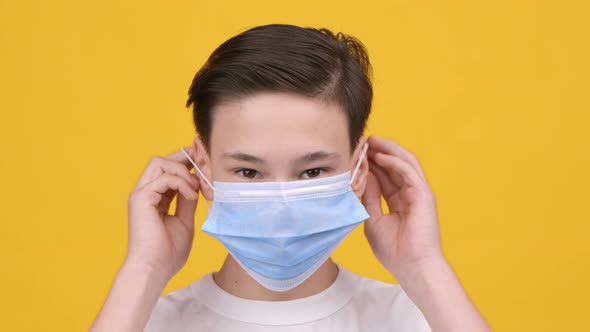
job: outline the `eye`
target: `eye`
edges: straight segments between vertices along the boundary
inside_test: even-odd
[[[258,172],[256,170],[250,169],[244,169],[246,168],[238,170],[238,173],[242,176],[246,178],[250,178],[251,179],[255,178]]]
[[[325,171],[324,169],[320,168],[314,168],[312,169],[306,170],[303,174],[304,178],[313,178],[318,176],[322,173],[321,172]]]

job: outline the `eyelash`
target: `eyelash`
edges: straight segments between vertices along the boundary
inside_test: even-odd
[[[254,179],[259,172],[253,169],[245,168],[241,168],[236,171],[236,174],[240,175],[245,178],[250,179]],[[322,173],[329,171],[328,170],[327,168],[317,167],[316,168],[312,168],[304,171],[302,174],[307,174],[307,172],[315,170],[319,170],[321,173],[316,176],[312,177],[308,177],[311,178],[319,177]],[[243,175],[244,170],[245,171],[252,171],[257,173],[253,176],[255,177],[250,177]]]

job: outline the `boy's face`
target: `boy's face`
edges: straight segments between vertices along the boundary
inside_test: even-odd
[[[229,182],[262,181],[292,181],[330,176],[353,170],[366,139],[364,136],[351,154],[350,147],[347,117],[343,109],[335,103],[323,103],[318,100],[298,95],[274,92],[253,94],[253,96],[235,102],[218,105],[213,114],[210,142],[210,156],[204,153],[200,139],[196,138],[194,146],[195,155],[203,166],[203,170],[210,180]],[[362,183],[366,181],[365,167],[361,166],[357,177]],[[205,196],[210,200],[208,193],[204,192]]]

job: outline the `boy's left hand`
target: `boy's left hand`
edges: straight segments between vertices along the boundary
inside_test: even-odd
[[[436,206],[436,201],[417,159],[413,155],[398,144],[386,139],[370,136],[368,142],[369,174],[365,191],[362,200],[371,217],[363,223],[365,234],[374,253],[383,266],[395,276],[402,285],[407,278],[412,278],[430,263],[436,264],[444,259],[440,244],[440,237]],[[381,203],[381,196],[383,196],[389,209],[389,214],[383,214]]]

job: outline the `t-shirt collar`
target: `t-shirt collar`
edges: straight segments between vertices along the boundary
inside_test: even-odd
[[[244,299],[228,293],[217,285],[213,278],[213,273],[209,273],[190,286],[196,299],[213,311],[223,316],[243,322],[264,325],[289,325],[306,323],[324,318],[339,310],[352,298],[356,291],[358,283],[355,281],[358,277],[348,270],[337,264],[339,271],[334,282],[322,292],[300,299],[284,301],[264,301]]]

